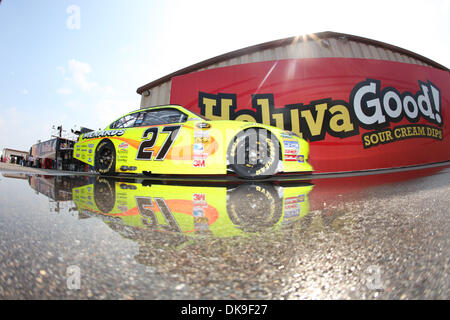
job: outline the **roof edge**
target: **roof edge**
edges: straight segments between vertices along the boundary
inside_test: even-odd
[[[376,40],[348,34],[328,31],[299,36],[296,36],[275,40],[254,45],[236,50],[207,59],[174,72],[146,84],[137,89],[137,93],[140,94],[149,89],[168,81],[174,77],[193,72],[199,69],[246,54],[261,50],[287,45],[295,41],[305,41],[329,38],[345,38],[351,40],[382,47],[407,55],[415,59],[423,62],[431,66],[445,71],[449,71],[448,68],[434,61],[423,56],[403,48]]]

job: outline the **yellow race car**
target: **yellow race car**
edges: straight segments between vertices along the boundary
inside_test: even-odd
[[[314,170],[308,162],[309,144],[292,132],[283,130],[276,127],[251,122],[222,120],[211,121],[178,105],[165,105],[133,111],[113,122],[104,130],[90,132],[80,135],[74,149],[73,157],[91,166],[99,173],[110,175],[118,173],[203,175],[224,175],[232,171],[243,178],[252,179],[264,178],[280,172],[310,172]]]
[[[189,235],[193,236],[210,234],[216,237],[230,237],[252,233],[265,232],[288,226],[305,217],[309,212],[309,194],[314,186],[309,183],[281,185],[253,182],[235,186],[206,185],[180,185],[157,182],[151,180],[111,179],[97,177],[93,183],[78,187],[72,189],[72,196],[80,217],[85,218],[95,216],[100,218],[112,228],[128,238],[152,239],[151,232],[159,232]]]

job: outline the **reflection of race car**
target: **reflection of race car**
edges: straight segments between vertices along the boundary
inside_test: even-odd
[[[153,184],[149,186],[134,182],[126,182],[101,178],[92,184],[73,189],[73,200],[76,205],[81,216],[99,216],[110,226],[128,238],[139,239],[148,238],[148,231],[162,231],[187,235],[211,234],[217,237],[232,236],[272,229],[278,226],[288,224],[301,218],[309,212],[308,194],[314,186],[306,184],[300,186],[282,187],[266,183],[262,184],[244,184],[232,189],[225,187],[197,186],[182,186],[162,184]]]
[[[81,135],[74,149],[74,158],[93,166],[100,174],[110,174],[124,172],[162,174],[225,174],[230,171],[246,178],[255,178],[269,176],[279,172],[309,172],[313,170],[308,162],[309,146],[307,142],[291,132],[260,124],[240,121],[210,121],[180,106],[169,105],[137,110],[126,115],[115,121],[102,131],[94,131]]]

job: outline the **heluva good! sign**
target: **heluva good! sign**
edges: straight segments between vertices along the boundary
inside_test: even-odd
[[[310,161],[316,172],[335,172],[386,168],[445,161],[450,160],[450,141],[448,124],[450,77],[449,72],[419,65],[379,60],[347,58],[317,58],[313,59],[294,59],[251,63],[201,71],[172,78],[171,103],[182,105],[213,120],[228,119],[264,123],[295,132],[310,143]]]

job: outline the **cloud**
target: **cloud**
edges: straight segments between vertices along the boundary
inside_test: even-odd
[[[57,91],[57,93],[64,95],[68,95],[72,93],[72,89],[68,88],[59,88]]]
[[[69,82],[75,87],[80,89],[84,92],[92,92],[92,89],[96,89],[94,93],[102,95],[115,95],[115,90],[110,86],[102,86],[97,82],[89,78],[92,69],[89,63],[83,62],[74,59],[68,60],[68,68],[66,68],[59,66],[55,68],[62,74],[65,80]],[[74,93],[72,89],[68,87],[62,87],[57,90],[58,94],[67,95]]]
[[[74,81],[75,85],[83,91],[89,91],[94,88],[98,86],[98,83],[94,81],[90,81],[88,78],[89,73],[91,73],[91,66],[87,63],[81,62],[74,59],[70,59],[68,65],[68,69],[70,74],[70,78]]]
[[[64,67],[58,66],[56,69],[64,76],[66,73],[66,71]]]
[[[90,127],[94,129],[105,126],[119,117],[139,107],[139,97],[134,90],[125,92],[124,88],[117,89],[109,85],[98,82],[92,76],[92,69],[89,63],[79,61],[75,59],[70,59],[67,64],[67,67],[56,67],[66,81],[57,89],[57,93],[63,96],[62,104],[66,107],[65,112],[77,112],[71,120],[77,123],[83,123],[83,126]],[[84,118],[79,115],[82,114],[89,115],[89,117]]]
[[[101,123],[105,126],[120,117],[127,113],[136,109],[135,105],[135,101],[126,97],[110,97],[106,96],[101,99],[95,104],[95,109],[97,117]]]

